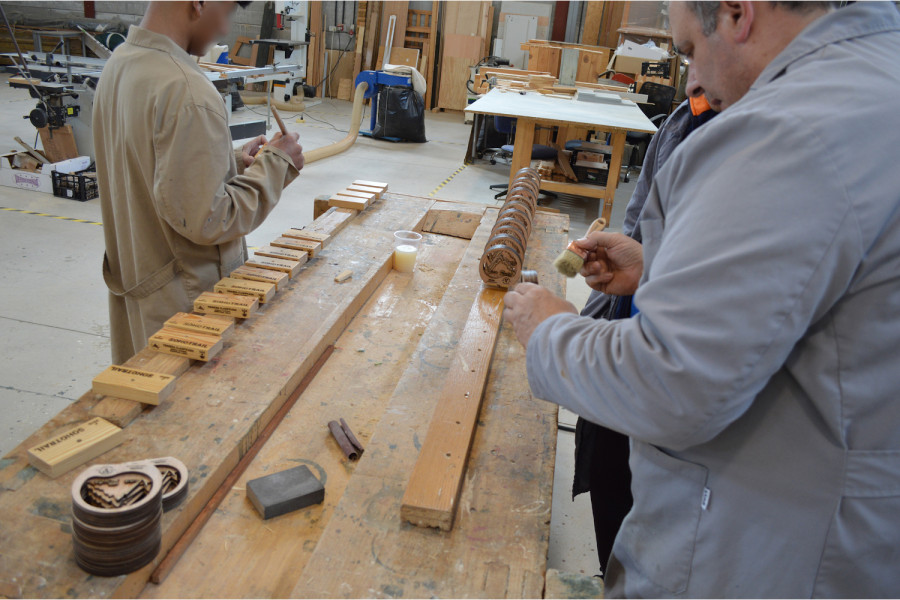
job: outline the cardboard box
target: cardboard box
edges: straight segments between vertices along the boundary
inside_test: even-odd
[[[82,156],[54,163],[42,164],[40,171],[31,171],[15,168],[13,163],[18,152],[11,152],[0,155],[0,185],[51,194],[53,193],[52,180],[52,171],[56,170],[65,173],[72,173],[86,169],[91,163],[90,157]]]

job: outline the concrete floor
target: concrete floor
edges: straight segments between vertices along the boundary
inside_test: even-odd
[[[110,364],[107,295],[101,272],[103,241],[99,200],[82,203],[9,187],[0,187],[0,207],[11,210],[0,210],[0,251],[5,258],[0,269],[0,278],[8,283],[0,288],[0,350],[6,358],[0,368],[0,457],[5,454],[51,417],[90,388],[92,378]],[[311,221],[313,199],[320,194],[331,194],[354,178],[387,181],[393,192],[496,205],[488,185],[506,181],[509,167],[482,162],[462,168],[470,129],[459,113],[428,113],[426,117],[427,144],[396,144],[362,137],[346,152],[310,165],[283,194],[280,203],[261,227],[248,236],[248,245],[263,245],[289,227],[300,227]],[[573,464],[573,433],[559,431],[548,568],[591,575],[599,572],[588,496],[571,499]],[[307,110],[301,122],[300,115],[283,115],[290,129],[299,131],[302,145],[311,149],[342,139],[349,124],[350,102],[328,100]],[[30,143],[36,138],[34,128],[23,118],[35,105],[24,91],[8,88],[6,74],[0,74],[0,128],[4,150],[16,147],[12,137],[19,136]],[[596,216],[596,200],[562,196],[544,204],[570,214],[572,238],[580,235]],[[625,207],[634,187],[634,179],[617,190],[611,229],[620,231]],[[569,281],[567,298],[581,308],[590,291],[580,277]],[[233,121],[257,120],[263,106],[236,110]],[[561,409],[559,423],[574,425],[575,415]],[[49,216],[25,214],[16,210],[35,211]],[[87,220],[87,224],[53,216]]]

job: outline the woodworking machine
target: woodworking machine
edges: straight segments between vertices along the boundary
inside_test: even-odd
[[[95,90],[106,59],[37,52],[23,53],[25,64],[23,69],[18,54],[13,53],[1,54],[14,64],[3,67],[5,71],[15,75],[8,80],[11,87],[28,90],[31,97],[37,100],[36,106],[25,117],[37,128],[48,126],[51,131],[67,124],[72,126],[76,144],[81,154],[94,158],[91,117]],[[293,61],[259,68],[206,71],[206,75],[223,96],[229,116],[231,111],[231,99],[239,84],[258,83],[276,80],[301,79],[306,68]],[[231,125],[233,139],[243,139],[266,133],[265,120]]]

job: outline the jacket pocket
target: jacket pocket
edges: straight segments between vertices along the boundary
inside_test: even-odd
[[[631,453],[633,508],[624,521],[616,542],[614,552],[626,569],[633,569],[653,583],[673,594],[683,593],[688,585],[708,474],[708,469],[700,465],[674,458],[652,445],[635,441]]]

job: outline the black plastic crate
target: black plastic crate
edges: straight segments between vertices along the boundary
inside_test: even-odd
[[[98,188],[96,176],[88,174],[84,171],[68,174],[52,170],[52,182],[53,194],[58,197],[72,199],[83,202],[96,198],[98,195]]]

